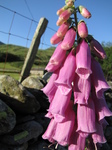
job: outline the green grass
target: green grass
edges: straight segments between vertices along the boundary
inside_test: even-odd
[[[15,45],[0,45],[0,70],[2,70],[4,71],[0,71],[0,74],[7,74],[15,78],[15,79],[19,79],[20,73],[5,72],[7,71],[5,70],[15,70],[19,72],[21,72],[21,70],[23,66],[25,59],[26,56],[28,51],[28,48],[23,47]],[[32,68],[38,69],[39,68],[45,68],[45,67],[47,64],[50,58],[53,53],[55,48],[54,47],[50,47],[52,48],[49,48],[45,50],[40,50],[40,48],[37,52]]]

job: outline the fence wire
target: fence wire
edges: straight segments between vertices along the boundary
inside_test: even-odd
[[[1,29],[0,28],[0,33],[8,36],[7,37],[5,44],[6,43],[7,45],[6,54],[3,68],[2,69],[2,70],[3,75],[6,70],[6,65],[8,56],[9,46],[11,38],[12,37],[16,38],[20,38],[20,39],[25,41],[22,43],[24,43],[24,47],[28,48],[28,42],[32,43],[31,42],[33,37],[30,38],[31,31],[33,27],[32,27],[34,22],[37,28],[37,26],[39,22],[40,21],[35,20],[26,1],[26,0],[25,1],[25,2],[30,13],[32,18],[26,16],[20,13],[8,8],[4,6],[0,5],[0,8],[6,10],[11,13],[12,13],[12,18],[10,19],[11,23],[8,25],[9,27],[8,31],[4,31]],[[14,27],[14,25],[13,25],[16,21],[15,17],[18,16],[22,18],[24,18],[24,20],[26,20],[30,21],[30,25],[28,29],[27,36],[24,36],[16,33],[12,33],[14,32],[12,31]],[[46,30],[45,33],[44,33],[40,42],[40,47],[42,50],[44,45],[45,46],[48,48],[52,46],[52,45],[46,43],[45,40],[45,38]],[[52,31],[54,35],[54,32],[56,32],[56,30],[48,26],[47,25],[46,31],[47,29]],[[19,46],[23,46],[23,45],[19,44]],[[23,26],[22,28],[27,28]],[[2,42],[1,39],[0,41]],[[14,45],[16,45],[15,43]],[[19,72],[18,70],[17,72]],[[26,58],[26,55],[25,56]]]

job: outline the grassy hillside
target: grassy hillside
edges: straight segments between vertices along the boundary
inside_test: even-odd
[[[3,63],[5,63],[5,60],[8,68],[8,69],[12,67],[13,68],[21,69],[23,65],[24,61],[28,51],[28,49],[24,47],[13,45],[0,45],[0,68],[3,68]],[[55,48],[51,47],[52,48],[49,48],[45,50],[38,50],[37,55],[36,55],[33,67],[36,66],[38,67],[39,64],[39,67],[45,67],[48,62],[48,61],[52,54]]]
[[[13,45],[6,45],[2,44],[4,45],[0,45],[0,69],[2,69],[2,71],[5,67],[5,70],[9,69],[18,70],[16,71],[21,71],[24,61],[28,51],[28,49],[24,47]],[[34,65],[33,63],[33,68],[37,69],[40,68],[45,68],[45,67],[47,64],[51,56],[55,49],[56,48],[52,47],[50,48],[49,48],[45,50],[41,50],[39,49],[35,58]],[[100,63],[102,67],[104,74],[106,78],[106,79],[111,80],[112,80],[112,46],[109,46],[111,47],[105,45],[104,48],[105,51],[107,55],[107,59],[103,60],[99,59],[98,60]],[[0,72],[1,75],[4,72]],[[16,74],[13,76],[16,77]],[[7,61],[6,59],[7,57]]]
[[[0,45],[0,69],[3,70],[12,70],[21,71],[22,67],[24,63],[24,61],[28,51],[28,48],[23,47],[15,45]],[[54,51],[54,49],[56,48],[53,47],[49,48],[45,50],[41,50],[39,49],[35,58],[34,65],[33,63],[33,68],[45,68],[46,64],[48,63],[49,59]],[[1,75],[4,72],[0,72]],[[11,72],[10,74],[12,75]],[[16,76],[15,74],[14,77]]]

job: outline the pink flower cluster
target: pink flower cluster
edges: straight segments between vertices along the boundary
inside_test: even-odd
[[[59,28],[55,35],[51,39],[51,44],[58,44],[45,69],[49,72],[52,72],[52,76],[50,78],[48,84],[41,90],[47,95],[50,105],[46,117],[50,118],[51,120],[46,131],[43,135],[43,139],[46,139],[53,143],[56,141],[60,145],[64,146],[68,145],[68,150],[85,150],[85,144],[86,138],[91,137],[94,144],[99,143],[105,143],[106,141],[105,136],[104,138],[103,130],[107,124],[105,117],[108,116],[112,116],[112,112],[109,110],[104,97],[104,92],[110,88],[106,81],[102,70],[100,65],[92,55],[91,50],[98,57],[103,59],[106,58],[105,52],[99,42],[92,37],[88,40],[88,30],[86,25],[84,21],[80,21],[77,26],[77,29],[72,25],[68,22],[67,22],[70,16],[73,12],[73,6],[74,0],[66,0],[66,9],[64,10],[65,6],[58,11],[59,16],[58,25],[60,24]],[[80,5],[79,10],[83,17],[90,18],[91,15],[88,10]],[[76,37],[76,34],[78,34],[80,38],[77,45],[74,45]]]

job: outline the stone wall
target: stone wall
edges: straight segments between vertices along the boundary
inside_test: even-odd
[[[9,76],[3,75],[1,75],[0,78],[0,150],[53,150],[55,149],[57,145],[56,144],[52,145],[46,139],[46,141],[41,138],[42,135],[45,131],[48,125],[50,120],[49,119],[45,117],[46,111],[48,109],[49,105],[48,99],[40,89],[44,87],[46,85],[45,80],[44,82],[42,78],[39,78],[29,77],[20,84],[20,83]],[[107,117],[109,118],[106,118],[109,124],[106,128],[104,132],[107,140],[107,143],[103,145],[102,150],[107,150],[112,149],[112,117]],[[105,95],[109,109],[112,111],[112,91],[110,90],[105,93]],[[63,147],[59,145],[58,144],[57,150],[67,150],[67,147]]]

